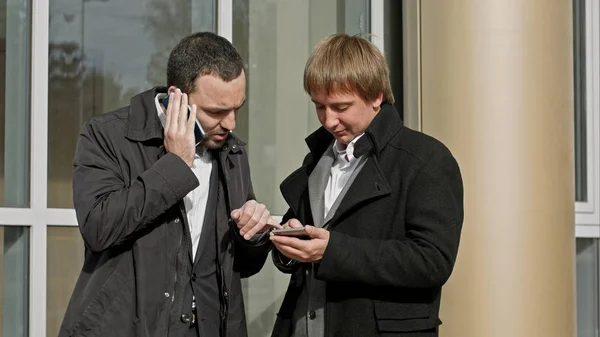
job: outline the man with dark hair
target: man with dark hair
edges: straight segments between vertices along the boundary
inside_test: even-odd
[[[245,102],[245,74],[241,57],[226,39],[211,33],[197,33],[183,39],[170,54],[167,67],[168,87],[157,87],[133,97],[130,106],[90,119],[82,128],[74,160],[73,192],[76,212],[86,251],[84,266],[76,285],[58,336],[145,336],[247,336],[240,278],[252,276],[262,268],[269,250],[268,225],[279,227],[265,207],[254,200],[247,155],[242,142],[233,135],[238,111]]]

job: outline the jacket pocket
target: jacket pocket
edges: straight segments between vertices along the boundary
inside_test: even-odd
[[[381,301],[374,301],[374,308],[376,321],[379,332],[407,332],[424,330],[434,328],[441,323],[437,317],[431,317],[431,304],[427,303],[401,303]]]
[[[134,304],[132,298],[134,291],[131,283],[126,281],[126,275],[122,275],[119,271],[115,271],[108,279],[99,291],[94,299],[85,309],[78,320],[74,325],[70,332],[71,336],[78,336],[82,335],[89,336],[104,336],[111,331],[123,331],[126,335],[134,330],[133,320],[135,318],[133,314]],[[113,332],[111,336],[120,336]]]

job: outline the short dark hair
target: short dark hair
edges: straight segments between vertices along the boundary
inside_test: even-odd
[[[243,60],[232,44],[226,39],[216,34],[209,32],[199,32],[186,37],[181,40],[170,53],[167,65],[167,85],[176,87],[187,93],[195,91],[195,80],[200,76],[209,75],[217,76],[227,82],[231,81],[239,77],[244,67]]]

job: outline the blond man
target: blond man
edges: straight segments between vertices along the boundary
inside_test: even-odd
[[[372,43],[360,37],[337,34],[324,39],[315,48],[306,65],[304,76],[304,87],[314,104],[321,127],[306,139],[310,151],[302,166],[281,183],[281,191],[290,208],[284,218],[285,227],[304,227],[306,238],[270,234],[276,250],[273,255],[274,262],[282,272],[291,274],[290,284],[274,327],[273,336],[316,337],[390,336],[417,337],[438,337],[441,288],[451,274],[458,249],[463,216],[463,187],[459,167],[449,150],[436,139],[405,127],[394,105],[394,96],[390,86],[389,70],[384,57]]]

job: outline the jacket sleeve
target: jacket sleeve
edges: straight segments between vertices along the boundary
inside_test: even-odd
[[[316,275],[319,279],[336,282],[354,282],[374,286],[407,287],[438,287],[443,285],[449,277],[453,268],[457,253],[463,217],[463,190],[461,174],[458,165],[447,149],[444,153],[432,156],[420,171],[408,188],[406,211],[406,240],[372,240],[357,238],[337,232],[330,232],[330,239]]]
[[[240,235],[236,223],[232,220],[230,223],[233,234],[236,247],[235,250],[235,256],[234,269],[240,272],[240,277],[245,278],[249,277],[259,272],[262,268],[272,247],[269,237],[269,232],[257,233],[248,241]],[[256,200],[251,179],[249,164],[245,156],[243,173],[249,183],[248,193],[246,197],[246,201],[251,200]]]
[[[102,124],[91,122],[85,123],[80,134],[74,159],[73,198],[80,230],[87,248],[95,252],[99,252],[140,236],[143,230],[191,191],[200,184],[190,168],[177,155],[169,153],[160,158],[154,165],[133,180],[129,187],[125,184],[115,149]]]
[[[289,274],[294,273],[301,264],[299,261],[289,258],[284,255],[277,249],[273,249],[272,254],[271,252],[273,262],[277,269],[284,273]],[[296,218],[292,209],[289,209],[287,213],[283,216],[281,224],[285,224],[289,219]]]

